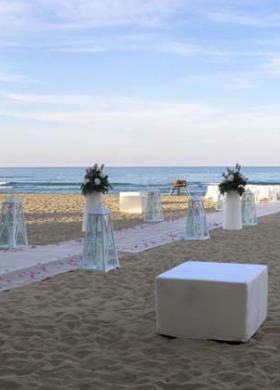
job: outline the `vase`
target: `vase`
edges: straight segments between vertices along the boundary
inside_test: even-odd
[[[224,201],[223,222],[223,228],[227,230],[238,230],[242,229],[242,220],[241,203],[241,199],[239,193],[236,191],[230,191],[226,193]]]
[[[95,191],[85,196],[85,204],[83,218],[82,228],[82,232],[86,232],[87,228],[88,213],[94,210],[98,205],[98,204],[102,203],[103,194],[100,192]]]

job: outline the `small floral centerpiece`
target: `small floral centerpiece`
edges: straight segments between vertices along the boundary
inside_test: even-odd
[[[109,184],[108,176],[104,170],[104,165],[103,163],[100,167],[96,163],[93,167],[89,167],[86,171],[86,172],[83,183],[81,185],[81,189],[82,195],[86,196],[87,195],[96,192],[102,193],[104,194],[108,192],[112,187],[110,183]]]
[[[223,181],[219,184],[219,190],[222,195],[230,191],[236,191],[241,195],[244,193],[246,184],[247,184],[248,179],[244,177],[242,173],[240,172],[241,168],[242,167],[238,164],[237,163],[234,169],[227,168],[227,171],[223,173],[223,177],[224,177]]]

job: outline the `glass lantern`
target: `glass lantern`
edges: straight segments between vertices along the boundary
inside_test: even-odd
[[[164,220],[162,204],[161,203],[160,192],[157,190],[148,190],[146,198],[144,204],[144,221],[147,222],[160,222]]]
[[[88,214],[87,228],[84,239],[83,248],[83,253],[81,267],[83,269],[102,271],[106,272],[119,267],[119,261],[114,237],[113,226],[110,211],[99,204],[95,209]]]
[[[189,200],[188,205],[186,223],[185,240],[205,240],[210,238],[209,233],[206,217],[205,211],[202,198],[198,196],[194,196]]]
[[[22,202],[13,196],[3,202],[2,206],[2,210],[0,218],[0,247],[5,248],[15,248],[19,246],[26,246],[28,245],[26,228],[23,210]]]
[[[224,210],[223,209],[224,201],[224,197],[220,192],[217,194],[216,209],[218,211]]]
[[[255,198],[253,192],[249,190],[247,190],[243,193],[242,198],[242,206],[241,204],[242,210],[242,224],[245,225],[256,225],[257,223],[256,211]]]
[[[278,198],[277,193],[277,188],[276,190],[275,186],[270,186],[269,189],[269,199],[274,202],[275,202],[279,199],[276,198]]]

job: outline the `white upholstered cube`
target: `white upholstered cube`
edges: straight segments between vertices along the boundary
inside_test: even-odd
[[[247,341],[257,330],[266,318],[267,312],[268,279],[267,266],[263,265],[227,263],[188,261],[156,277],[156,303],[157,329],[158,333],[175,337],[202,339],[210,339],[230,341]]]
[[[145,195],[143,192],[120,192],[119,199],[119,206],[120,212],[128,213],[141,214],[143,213],[143,208],[144,208],[143,204]]]

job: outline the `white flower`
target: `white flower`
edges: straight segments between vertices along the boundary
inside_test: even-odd
[[[83,182],[84,185],[88,184],[90,181],[90,179],[86,178],[85,178]]]
[[[101,180],[98,178],[97,177],[94,181],[94,182],[96,185],[100,185],[101,184]]]
[[[229,179],[227,180],[232,182],[234,180],[234,176],[231,174],[230,174],[227,179]]]
[[[101,179],[105,179],[106,175],[107,177],[106,173],[102,172],[101,171],[100,175],[99,175]]]

